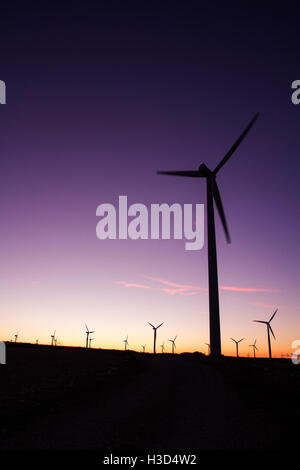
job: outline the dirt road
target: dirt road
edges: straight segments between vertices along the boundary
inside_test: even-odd
[[[204,363],[193,361],[187,358],[165,356],[167,357],[149,357],[144,359],[146,367],[143,371],[124,383],[120,382],[108,393],[99,393],[99,397],[94,397],[89,401],[88,397],[75,409],[66,407],[59,412],[45,416],[41,421],[10,439],[4,446],[12,449],[81,449],[118,450],[175,449],[236,449],[259,448],[264,446],[264,435],[258,432],[257,423],[240,401],[234,390],[224,382],[222,375],[215,369]]]

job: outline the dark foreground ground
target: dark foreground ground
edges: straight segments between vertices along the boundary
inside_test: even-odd
[[[129,452],[149,450],[163,451],[167,450],[240,449],[290,449],[298,444],[298,429],[300,421],[300,366],[293,365],[289,359],[238,359],[225,357],[215,361],[200,354],[160,355],[156,356],[129,352],[13,344],[7,343],[7,365],[0,365],[0,449],[20,450],[25,449],[85,449],[109,452],[125,450]]]

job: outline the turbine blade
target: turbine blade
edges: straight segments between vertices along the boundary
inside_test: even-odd
[[[259,115],[259,113],[256,113],[254,117],[250,122],[244,131],[230,149],[226,154],[219,164],[218,164],[213,173],[216,175],[221,168],[222,168],[232,155],[245,137],[255,122]]]
[[[149,321],[148,324],[154,329],[155,329],[154,325],[152,325]]]
[[[239,340],[238,343],[244,340],[244,338],[243,338]]]
[[[216,181],[213,181],[212,187],[213,193],[213,195],[222,223],[226,238],[228,244],[231,242],[228,228],[225,215],[223,206],[219,190]]]
[[[236,343],[236,340],[232,338],[230,338],[230,339]]]
[[[272,329],[271,325],[268,325],[269,328],[275,340],[276,340],[276,338]]]
[[[269,321],[269,324],[271,322],[278,310],[277,308],[271,317]]]
[[[158,171],[157,174],[164,175],[185,176],[183,177],[205,177],[205,175],[201,172],[198,170],[194,171]]]
[[[156,327],[157,330],[160,326],[162,326],[164,322],[161,323],[161,324]]]
[[[264,323],[262,324],[267,324],[269,323],[265,321],[253,320],[255,322]]]

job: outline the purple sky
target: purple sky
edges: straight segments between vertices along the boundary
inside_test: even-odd
[[[239,351],[245,356],[256,337],[261,356],[266,353],[266,333],[263,325],[253,324],[252,319],[267,319],[278,306],[279,311],[272,324],[278,340],[272,345],[277,355],[291,351],[291,342],[299,337],[299,199],[298,192],[300,107],[291,103],[291,82],[299,77],[297,42],[298,36],[297,16],[293,10],[261,7],[237,10],[220,6],[197,9],[182,2],[180,7],[135,7],[101,8],[94,2],[86,2],[84,8],[75,1],[73,7],[36,8],[29,3],[25,11],[6,8],[1,36],[1,79],[7,83],[7,105],[0,107],[1,133],[0,209],[1,217],[1,337],[9,340],[19,329],[20,340],[48,342],[54,328],[63,344],[84,344],[84,322],[96,330],[94,346],[119,348],[127,334],[133,350],[152,342],[152,329],[145,324],[165,322],[159,333],[158,343],[178,335],[178,351],[206,350],[204,343],[208,342],[207,247],[197,252],[185,252],[183,240],[100,241],[96,237],[96,207],[103,202],[117,204],[119,195],[128,195],[128,203],[205,203],[205,183],[201,180],[175,178],[155,175],[157,170],[197,169],[201,161],[214,168],[257,111],[262,113],[248,136],[217,176],[233,244],[227,245],[218,216],[216,216],[220,290],[223,353],[234,354],[235,348],[229,337],[246,338]],[[182,286],[199,287],[191,296],[191,289]]]

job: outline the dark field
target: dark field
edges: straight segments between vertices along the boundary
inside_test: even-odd
[[[201,354],[161,355],[156,356],[132,352],[41,346],[7,343],[7,365],[0,365],[0,448],[13,450],[30,449],[59,449],[113,451],[177,450],[236,449],[293,449],[296,444],[297,429],[300,421],[300,368],[287,359],[253,359],[224,357],[215,361]]]

